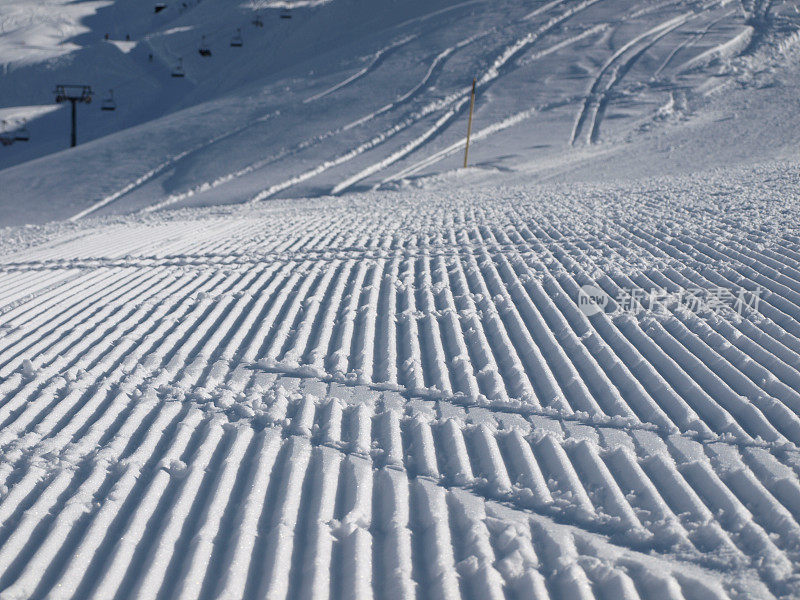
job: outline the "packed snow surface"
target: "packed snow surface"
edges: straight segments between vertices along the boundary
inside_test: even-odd
[[[620,598],[712,599],[794,597],[800,594],[800,227],[796,218],[797,166],[773,165],[615,186],[479,187],[466,191],[415,190],[160,213],[9,230],[0,261],[0,520],[1,598]],[[625,291],[682,290],[761,290],[759,307],[739,315],[731,297],[725,306],[649,306],[645,295],[629,307],[614,306]],[[588,316],[579,308],[579,287],[594,283],[613,299],[604,311]]]

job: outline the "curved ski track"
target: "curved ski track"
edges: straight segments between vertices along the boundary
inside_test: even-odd
[[[349,163],[383,146],[414,127],[423,126],[422,130],[352,173],[342,173],[340,182],[332,184],[331,194],[340,194],[366,179],[386,170],[434,140],[462,113],[468,101],[468,87],[426,102],[404,114],[397,114],[385,129],[374,132],[360,144],[340,151],[324,161],[272,184],[247,200],[254,202],[262,201]],[[694,11],[672,17],[629,41],[611,55],[596,74],[576,116],[569,142],[575,146],[583,136],[590,145],[599,141],[601,124],[614,90],[628,71],[649,48],[687,23],[717,9],[720,5],[700,5]],[[210,189],[229,184],[288,157],[294,156],[327,140],[365,124],[386,113],[394,113],[422,97],[437,72],[460,50],[488,33],[484,32],[447,47],[436,55],[422,79],[393,102],[349,123],[323,132],[215,179],[193,185],[190,189],[176,193],[142,210],[150,212],[185,201]],[[483,93],[502,75],[515,68],[516,61],[539,40],[568,22],[573,17],[601,0],[583,0],[575,2],[558,0],[543,4],[527,16],[528,20],[550,13],[554,15],[536,24],[535,29],[513,41],[496,56],[486,57],[483,62],[490,65],[478,80],[478,92]],[[149,182],[190,154],[220,140],[211,140],[174,157],[72,218],[76,220],[113,202]],[[330,88],[304,99],[307,103],[347,87],[376,69],[388,55],[415,38],[415,34],[398,38],[375,52],[370,62],[352,76]],[[503,122],[517,122],[518,115],[509,115],[506,119],[487,128],[487,132],[503,130]],[[557,50],[580,36],[572,36],[553,44],[553,52]],[[769,11],[760,5],[752,10],[752,19]],[[421,164],[427,164],[436,157],[422,160]],[[238,130],[221,138],[225,139],[236,134]],[[656,75],[664,69],[665,63],[659,67]],[[563,100],[574,103],[574,96]],[[610,26],[599,22],[598,27]],[[638,11],[646,13],[651,7]],[[528,60],[536,60],[538,54]]]
[[[585,100],[577,117],[569,140],[572,145],[576,144],[585,127],[588,131],[586,142],[590,144],[597,143],[599,136],[599,128],[608,100],[609,93],[644,52],[658,41],[696,16],[696,13],[688,13],[670,19],[659,24],[629,41],[613,53],[597,73]]]
[[[274,184],[250,198],[250,202],[262,201],[354,159],[382,144],[400,133],[432,116],[439,115],[431,126],[388,156],[333,186],[331,194],[341,193],[365,178],[390,166],[414,151],[440,133],[463,108],[468,101],[469,88],[465,88],[426,104],[393,123],[390,127],[355,147],[288,179]],[[434,59],[421,81],[391,104],[341,127],[328,131],[222,177],[195,186],[190,190],[173,195],[143,210],[150,212],[181,202],[207,189],[219,187],[275,162],[370,121],[380,115],[405,105],[424,90],[434,72],[442,67],[443,62],[455,53],[485,34],[477,34],[441,51]],[[566,8],[560,14],[546,21],[533,32],[515,41],[493,60],[490,68],[479,80],[481,91],[499,77],[508,64],[541,37],[572,17],[601,0],[584,0]],[[373,61],[352,77],[337,85],[335,89],[341,89],[375,68],[387,52],[406,42],[409,38],[403,38],[376,52]],[[542,11],[565,5],[564,0],[541,7]]]

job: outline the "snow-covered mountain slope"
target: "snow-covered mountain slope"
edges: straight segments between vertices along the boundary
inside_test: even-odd
[[[800,232],[796,215],[797,166],[779,164],[617,186],[486,187],[459,191],[416,190],[159,213],[9,230],[0,261],[0,598],[414,598],[657,599],[794,598],[800,593]],[[581,311],[579,288],[594,283],[611,299],[604,311]],[[673,295],[694,290],[698,304],[649,304],[654,288]],[[760,305],[737,311],[738,290],[760,291]]]
[[[797,71],[797,3],[768,1],[532,0],[358,0],[249,4],[231,0],[171,1],[157,14],[152,4],[128,0],[101,3],[27,0],[0,3],[1,102],[12,129],[22,115],[30,114],[31,141],[0,148],[0,223],[13,224],[167,207],[237,203],[403,185],[420,177],[451,171],[460,165],[471,81],[478,78],[473,164],[501,173],[511,170],[547,177],[569,170],[571,179],[680,172],[757,156],[761,160],[785,158],[795,146]],[[98,92],[95,103],[79,108],[79,147],[68,151],[68,109],[35,112],[52,106],[52,88],[59,83],[87,83]],[[113,112],[100,111],[99,102],[112,88],[119,108]],[[170,77],[180,60],[186,77]],[[204,38],[211,57],[198,54]],[[243,46],[230,46],[240,29]],[[288,6],[292,19],[279,18]]]
[[[0,599],[273,599],[754,600],[800,598],[800,239],[797,148],[800,20],[796,1],[576,0],[334,0],[251,4],[232,0],[136,1],[0,0],[0,117],[9,133],[26,121],[31,140],[0,147]],[[51,103],[53,85],[89,83],[99,94],[78,111],[80,146],[68,150],[68,111]],[[460,169],[472,77],[478,92],[469,169]],[[112,87],[118,109],[103,112],[98,104]]]

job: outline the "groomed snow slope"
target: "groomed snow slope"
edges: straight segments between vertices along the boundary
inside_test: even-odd
[[[448,193],[425,190],[181,211],[5,231],[0,268],[0,598],[378,598],[657,599],[791,598],[800,595],[800,231],[796,216],[799,169],[788,163],[617,186],[487,187]],[[593,281],[614,299],[621,290],[762,289],[761,305],[740,318],[731,310],[670,308],[662,315],[640,306],[586,316],[578,308],[578,288]]]

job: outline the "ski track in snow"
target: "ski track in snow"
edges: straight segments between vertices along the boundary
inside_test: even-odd
[[[233,172],[196,186],[187,191],[171,195],[159,202],[149,205],[142,210],[145,212],[153,212],[178,203],[206,190],[216,188],[256,171],[287,157],[295,155],[328,139],[366,124],[382,114],[398,108],[407,103],[424,89],[434,74],[441,66],[444,60],[460,49],[481,38],[484,34],[477,34],[459,42],[437,54],[423,77],[418,84],[389,104],[373,112],[343,126],[305,140],[290,148],[285,148],[274,154]],[[326,170],[319,168],[292,179],[292,185],[304,181]],[[280,189],[287,189],[292,186],[285,183],[280,185],[285,185]],[[423,109],[423,116],[427,114]],[[347,160],[342,160],[339,164]]]
[[[383,170],[418,149],[436,136],[457,116],[468,101],[469,89],[465,88],[433,101],[395,123],[391,127],[359,145],[312,168],[273,185],[250,198],[248,202],[260,202],[354,159],[375,148],[431,115],[444,111],[434,124],[387,157],[369,166],[334,186],[330,193],[339,194],[365,178]],[[190,198],[198,193],[224,185],[274,162],[317,144],[324,140],[361,125],[390,110],[402,106],[422,90],[434,71],[446,59],[481,36],[477,34],[445,49],[437,55],[420,83],[389,105],[344,126],[307,140],[290,149],[286,149],[232,173],[194,187],[188,191],[172,195],[145,208],[145,212],[156,211]],[[492,63],[489,69],[480,79],[478,84],[482,91],[500,76],[505,67],[538,39],[567,20],[601,0],[585,0],[565,9],[561,14],[548,20],[534,31],[508,46]],[[337,90],[371,71],[386,52],[408,40],[404,38],[376,53],[372,62],[352,77],[336,85]],[[561,1],[540,7],[543,12],[562,5]]]
[[[163,173],[174,167],[183,159],[203,149],[207,149],[220,142],[231,138],[251,128],[255,125],[265,122],[275,117],[277,113],[273,112],[228,132],[202,142],[191,148],[168,158],[160,164],[115,192],[104,197],[85,209],[70,217],[70,221],[75,222],[96,212],[106,206],[120,199],[150,182]]]
[[[394,50],[414,40],[417,36],[407,36],[383,48],[375,53],[367,65],[346,79],[323,91],[307,98],[303,100],[304,104],[310,103],[323,98],[350,84],[366,75],[372,70],[377,67],[386,56]]]
[[[407,156],[437,136],[462,110],[469,101],[470,87],[451,94],[447,98],[430,103],[415,115],[395,125],[390,129],[356,148],[286,181],[274,185],[253,197],[250,202],[264,201],[278,193],[314,177],[331,168],[352,160],[418,122],[424,117],[443,110],[444,112],[431,126],[388,156],[372,164],[337,184],[331,190],[331,194],[340,194],[366,178],[383,170]],[[477,81],[476,89],[483,93],[493,81],[497,80],[510,62],[542,36],[579,12],[591,6],[601,0],[585,0],[572,7],[567,9],[561,14],[551,19],[531,33],[509,45],[494,61],[488,70]]]
[[[609,93],[634,63],[648,48],[673,31],[695,17],[697,13],[688,13],[670,19],[659,24],[629,41],[614,52],[600,69],[594,79],[586,98],[576,119],[574,127],[570,137],[570,144],[575,145],[585,128],[588,132],[586,139],[588,144],[596,143],[599,138],[599,128],[608,99]]]
[[[231,184],[244,177],[259,176],[258,171],[285,159],[297,158],[326,141],[366,125],[381,115],[391,115],[383,130],[366,131],[363,140],[356,145],[340,147],[322,162],[296,161],[302,168],[293,174],[291,167],[285,179],[270,183],[262,191],[241,197],[242,202],[258,202],[278,195],[329,172],[330,194],[342,194],[368,179],[367,187],[374,188],[401,177],[384,173],[391,167],[411,157],[414,164],[402,166],[400,173],[414,173],[453,153],[460,142],[448,142],[448,146],[420,159],[421,150],[445,134],[456,119],[462,116],[468,100],[468,88],[452,89],[442,97],[435,96],[421,105],[413,103],[424,96],[436,76],[459,51],[490,32],[480,32],[442,50],[436,55],[420,81],[392,102],[346,124],[329,129],[230,172],[190,186],[142,208],[143,212],[152,212],[189,200],[210,190]],[[557,107],[573,101],[580,106],[568,141],[574,146],[583,139],[588,145],[600,142],[600,128],[615,91],[634,64],[656,44],[685,25],[718,9],[726,3],[692,5],[692,12],[675,15],[634,37],[612,52],[592,79],[587,94],[577,100],[574,95],[538,108]],[[548,54],[548,50],[530,51],[543,37],[554,37],[549,51],[556,52],[596,32],[612,27],[612,22],[600,22],[578,35],[561,36],[559,31],[572,17],[597,4],[600,0],[585,0],[572,3],[559,0],[545,3],[523,17],[522,22],[542,17],[533,30],[509,43],[498,55],[483,57],[484,71],[478,78],[478,92],[483,95],[503,76]],[[72,217],[77,220],[95,212],[153,181],[189,156],[220,140],[210,140],[169,159],[134,181]],[[368,64],[346,79],[304,100],[308,103],[336,93],[369,76],[388,55],[420,35],[401,35],[413,20],[395,27],[399,38],[374,52]],[[482,130],[482,138],[517,124],[534,110],[508,114]],[[657,78],[679,51],[690,47],[703,38],[704,34],[680,42],[652,73]],[[770,6],[755,5],[744,9],[748,22],[764,22]],[[712,60],[722,54],[735,53],[741,44],[734,40],[704,53]],[[647,5],[632,13],[631,18],[638,18],[659,8]],[[709,24],[708,29],[731,13],[727,11]],[[244,130],[246,126],[219,138],[227,139]],[[677,72],[690,68],[689,64],[671,70]],[[670,10],[687,8],[678,2]],[[401,111],[407,106],[416,106],[404,115]]]
[[[716,203],[686,199],[678,185],[672,202],[644,187],[612,193],[616,206],[590,200],[591,190],[570,196],[502,191],[399,200],[391,195],[305,203],[284,203],[92,224],[0,261],[0,597],[4,598],[608,598],[726,599],[746,590],[758,598],[797,596],[800,532],[800,232],[788,221],[770,226],[781,209],[776,198],[758,207],[742,199],[752,218],[731,220]],[[593,281],[614,298],[624,289],[762,288],[760,314],[739,319],[671,308],[667,314],[582,315],[576,303],[578,286]]]

